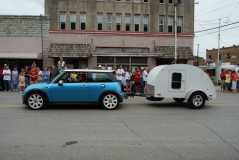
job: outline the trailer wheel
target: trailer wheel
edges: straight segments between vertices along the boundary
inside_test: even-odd
[[[203,108],[205,104],[206,98],[204,94],[200,92],[197,92],[193,93],[190,97],[188,102],[189,106],[193,109],[199,109]]]

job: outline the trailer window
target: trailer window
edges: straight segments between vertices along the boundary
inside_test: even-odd
[[[172,76],[172,89],[181,89],[182,75],[181,73],[173,73]]]

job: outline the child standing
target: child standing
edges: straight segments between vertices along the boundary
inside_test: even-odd
[[[23,92],[25,88],[25,74],[24,69],[22,69],[19,75],[19,88],[20,92]]]
[[[17,92],[18,90],[18,82],[19,76],[18,78],[19,74],[18,71],[16,66],[15,66],[12,72],[12,76],[11,80],[12,84],[12,91]]]

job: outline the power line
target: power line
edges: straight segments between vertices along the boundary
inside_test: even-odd
[[[213,32],[209,32],[205,34],[201,35],[197,35],[197,37],[201,37],[211,35],[216,34],[219,32],[217,31]],[[220,31],[223,32],[233,30],[239,28],[239,26],[234,26],[236,27],[233,27],[222,30]]]
[[[217,29],[220,27],[214,27],[212,28],[205,29],[203,30],[195,31],[195,33],[199,33],[208,31]],[[239,21],[237,21],[235,22],[223,25],[221,25],[221,28],[229,26],[236,24],[238,24],[239,22]]]
[[[236,26],[222,30],[220,31],[222,32],[231,30],[239,28],[239,26]],[[214,31],[216,32],[210,32],[204,35],[200,35],[200,37],[205,36],[206,36],[218,33],[218,31]]]

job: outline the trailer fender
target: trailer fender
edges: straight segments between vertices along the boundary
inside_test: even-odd
[[[204,94],[206,98],[206,100],[208,100],[208,96],[207,95],[204,91],[200,90],[192,90],[188,92],[187,93],[185,97],[185,98],[188,102],[189,99],[193,93],[200,92]]]

